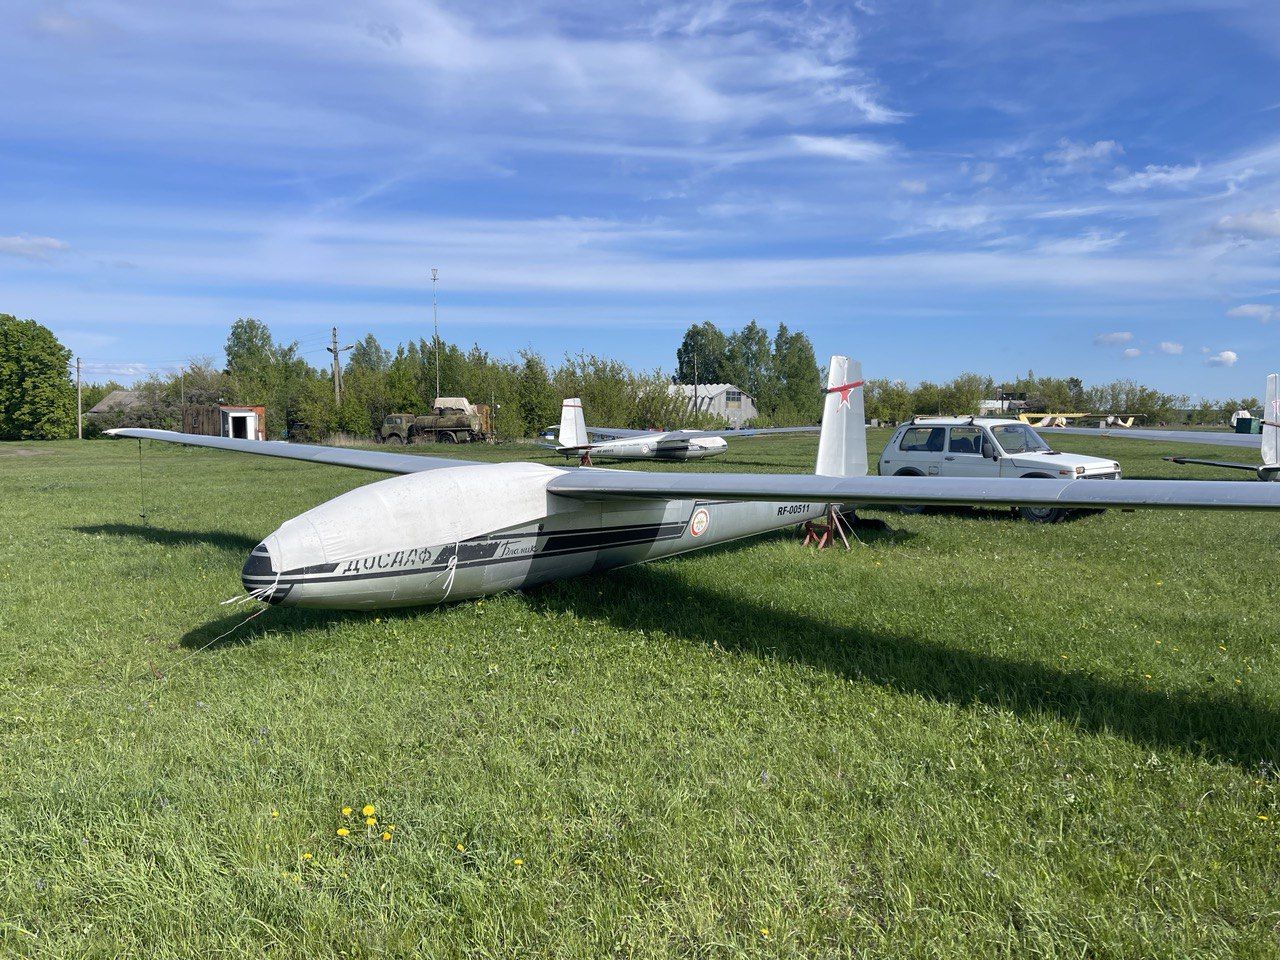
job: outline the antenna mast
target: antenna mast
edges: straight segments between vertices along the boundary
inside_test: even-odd
[[[431,273],[433,296],[433,327],[435,352],[436,380],[436,388],[434,400],[439,398],[440,394],[440,343],[438,329],[437,289],[438,269],[433,266]]]

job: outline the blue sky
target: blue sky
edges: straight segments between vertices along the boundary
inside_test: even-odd
[[[125,376],[220,352],[233,318],[256,315],[320,363],[331,323],[349,340],[372,329],[385,343],[430,333],[430,267],[439,266],[442,334],[507,356],[528,345],[551,357],[583,349],[669,370],[681,332],[691,321],[784,323],[808,331],[820,353],[848,352],[865,360],[868,373],[919,381],[969,370],[1134,378],[1172,390],[1212,396],[1259,392],[1264,373],[1280,367],[1280,32],[1274,2],[1212,0],[768,3],[447,3],[365,0],[324,6],[280,0],[1,2],[6,26],[0,48],[0,310],[41,319],[87,359],[91,375]]]

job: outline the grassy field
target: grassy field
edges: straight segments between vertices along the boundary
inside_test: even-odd
[[[0,953],[17,956],[258,957],[499,956],[1274,957],[1280,954],[1280,707],[1274,570],[1280,518],[1258,514],[1106,513],[1044,528],[992,511],[883,516],[892,526],[850,553],[806,551],[790,533],[521,594],[380,616],[272,609],[219,643],[200,649],[247,614],[228,608],[246,552],[284,519],[377,475],[150,444],[144,461],[147,522],[141,521],[136,443],[0,444]],[[684,469],[810,471],[814,440],[735,441],[730,456]],[[1237,476],[1162,464],[1157,446],[1063,438],[1062,448],[1119,456],[1129,476]],[[529,447],[468,449],[483,459],[530,459]]]

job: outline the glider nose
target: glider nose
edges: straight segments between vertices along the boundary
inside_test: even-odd
[[[270,603],[279,603],[289,592],[288,587],[278,589],[278,579],[281,571],[277,537],[273,534],[253,548],[242,569],[242,583],[247,593]]]

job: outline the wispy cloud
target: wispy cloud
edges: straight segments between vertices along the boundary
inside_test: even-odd
[[[1125,331],[1123,332],[1115,332],[1100,334],[1094,337],[1094,344],[1098,346],[1111,347],[1123,345],[1133,341],[1134,335],[1130,332]]]
[[[1245,303],[1227,310],[1227,316],[1234,318],[1252,319],[1264,323],[1271,321],[1277,315],[1277,307],[1268,304],[1254,303]]]
[[[1140,192],[1159,187],[1184,187],[1194,180],[1200,173],[1200,166],[1169,166],[1147,165],[1143,170],[1132,173],[1107,185],[1110,191],[1121,194]]]
[[[1240,236],[1253,239],[1268,239],[1280,237],[1280,208],[1274,209],[1259,209],[1237,214],[1232,214],[1221,217],[1216,224],[1216,229],[1221,233]]]
[[[70,248],[68,243],[51,237],[41,236],[17,235],[15,236],[0,237],[0,254],[29,260],[48,261],[55,255],[66,251]]]
[[[791,139],[801,153],[830,157],[856,162],[868,162],[884,159],[890,150],[884,144],[858,137],[839,137],[804,135],[794,135]]]
[[[1162,354],[1175,356],[1180,355],[1184,352],[1184,347],[1181,343],[1169,341],[1163,341],[1158,344],[1156,349]]]
[[[1239,358],[1238,354],[1234,351],[1230,350],[1223,350],[1216,353],[1212,353],[1205,358],[1205,365],[1213,367],[1232,367],[1238,362]]]
[[[1092,143],[1085,143],[1063,138],[1058,141],[1057,146],[1044,154],[1044,159],[1062,168],[1071,169],[1092,165],[1122,155],[1124,151],[1121,145],[1113,140],[1099,140]]]

